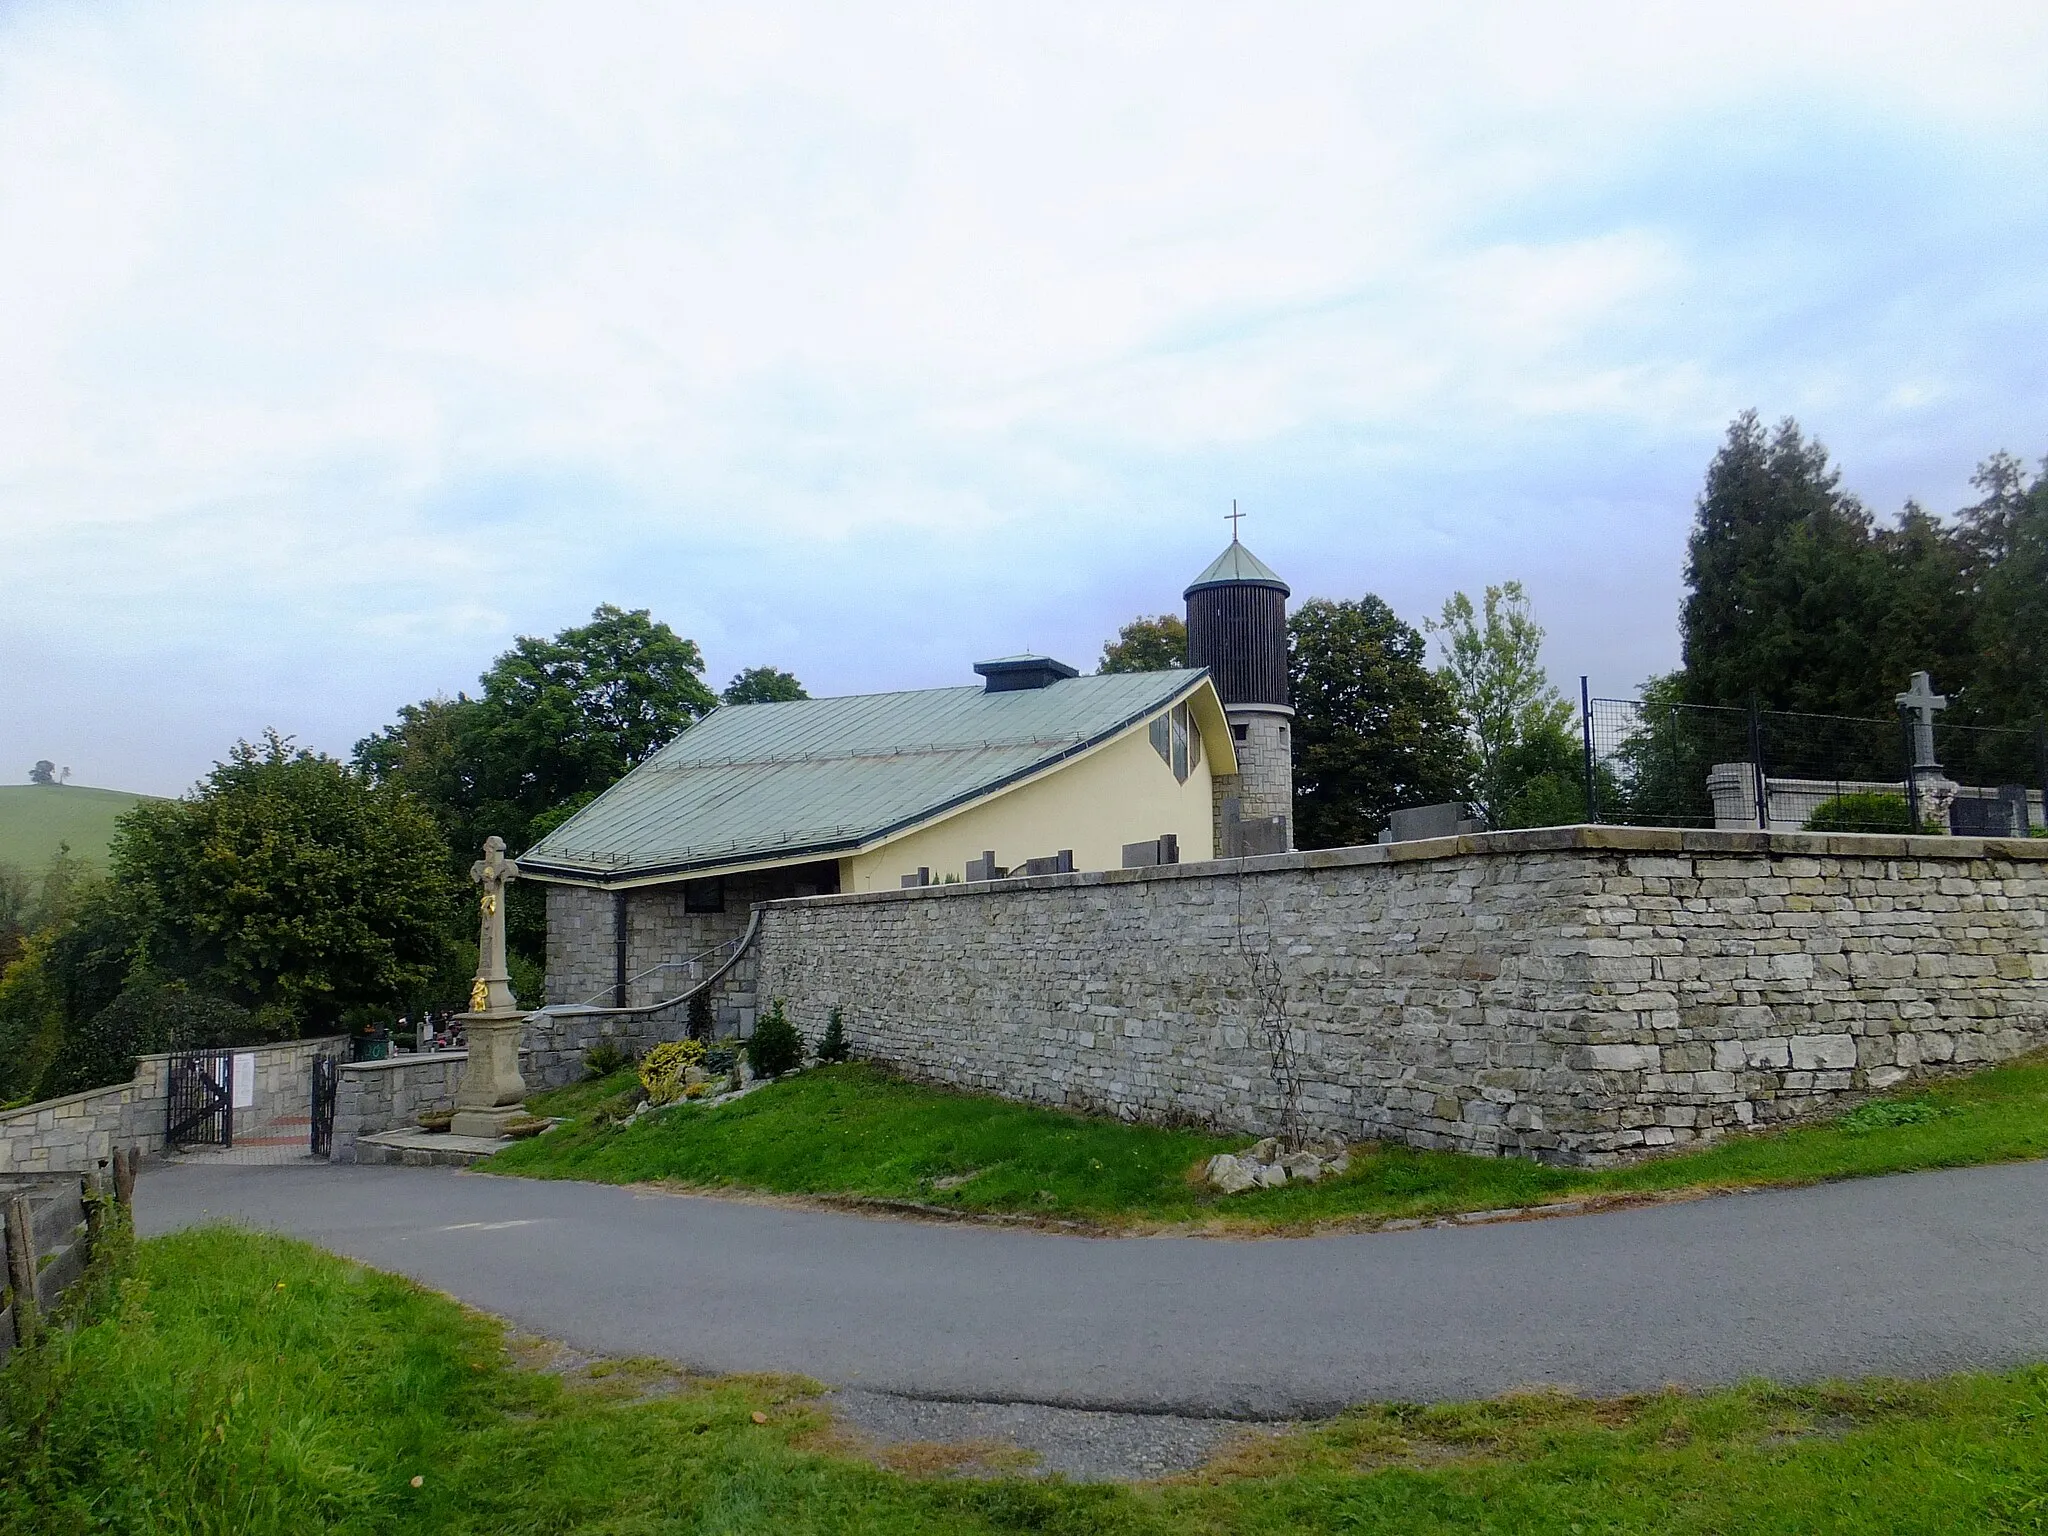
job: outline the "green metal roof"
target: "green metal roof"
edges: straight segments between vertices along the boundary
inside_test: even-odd
[[[1068,678],[1041,688],[994,692],[968,687],[721,707],[694,725],[519,858],[533,875],[622,880],[840,854],[926,821],[1102,742],[1188,695],[1207,677],[1203,669]]]
[[[1276,586],[1285,594],[1291,591],[1287,583],[1239,542],[1234,539],[1224,552],[1190,583],[1184,596],[1204,587],[1232,583],[1255,583]]]

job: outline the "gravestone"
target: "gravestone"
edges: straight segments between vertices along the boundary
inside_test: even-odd
[[[1934,731],[1935,715],[1949,706],[1947,697],[1933,693],[1930,674],[1918,670],[1910,675],[1908,691],[1895,697],[1897,705],[1909,718],[1912,745],[1909,783],[1909,802],[1915,823],[1932,823],[1956,832],[1952,816],[1959,786],[1945,775],[1935,753]]]
[[[1220,858],[1237,858],[1289,851],[1292,839],[1287,815],[1245,818],[1242,813],[1242,801],[1238,796],[1224,798],[1221,815],[1222,846],[1218,853]]]
[[[1126,869],[1179,863],[1179,848],[1176,834],[1168,833],[1156,839],[1121,846],[1121,866]]]
[[[2024,786],[2002,786],[1995,796],[1958,796],[1949,807],[1949,828],[1957,836],[2024,837],[2029,835],[2028,792]]]
[[[980,859],[969,861],[966,867],[965,880],[970,883],[1006,878],[1008,870],[996,864],[994,850],[985,850]]]
[[[1394,843],[1479,833],[1486,830],[1486,823],[1473,815],[1469,806],[1462,802],[1447,802],[1438,804],[1400,809],[1390,813],[1388,828],[1381,834],[1380,843]]]

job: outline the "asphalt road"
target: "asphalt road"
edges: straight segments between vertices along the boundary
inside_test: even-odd
[[[1785,1382],[1877,1373],[1919,1375],[2048,1359],[2048,1162],[1863,1181],[1536,1222],[1294,1240],[1095,1239],[928,1223],[427,1169],[310,1165],[286,1168],[163,1167],[144,1174],[136,1205],[146,1235],[216,1218],[298,1235],[595,1353],[662,1356],[696,1370],[800,1372],[834,1385],[920,1397],[1208,1416],[1304,1418],[1367,1399],[1448,1400],[1547,1383],[1602,1393],[1767,1376]]]

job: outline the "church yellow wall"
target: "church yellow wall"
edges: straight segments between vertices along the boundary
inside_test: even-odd
[[[964,877],[966,864],[991,848],[1005,868],[1072,848],[1077,871],[1120,868],[1122,845],[1174,833],[1185,863],[1215,856],[1210,764],[1219,731],[1205,720],[1203,760],[1181,784],[1150,743],[1147,722],[1053,771],[841,862],[843,892],[899,888],[902,876],[928,866],[934,881]],[[1198,716],[1214,713],[1220,727],[1220,711],[1198,708]]]

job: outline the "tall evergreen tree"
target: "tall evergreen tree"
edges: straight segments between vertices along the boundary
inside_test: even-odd
[[[1883,608],[1884,564],[1874,544],[1870,515],[1855,497],[1843,491],[1823,444],[1807,440],[1789,417],[1768,435],[1754,411],[1738,416],[1708,471],[1689,546],[1682,626],[1687,702],[1739,706],[1755,695],[1768,707],[1824,712],[1865,712],[1888,707],[1898,684],[1882,675],[1869,647],[1874,618]]]
[[[2038,721],[2048,707],[2048,459],[2029,484],[2019,460],[2001,452],[1981,465],[1974,480],[1984,499],[1963,511],[1959,520],[1975,602],[1969,618],[1969,650],[1975,662],[1973,679],[1962,702],[1964,717],[1974,722],[2020,726]]]

